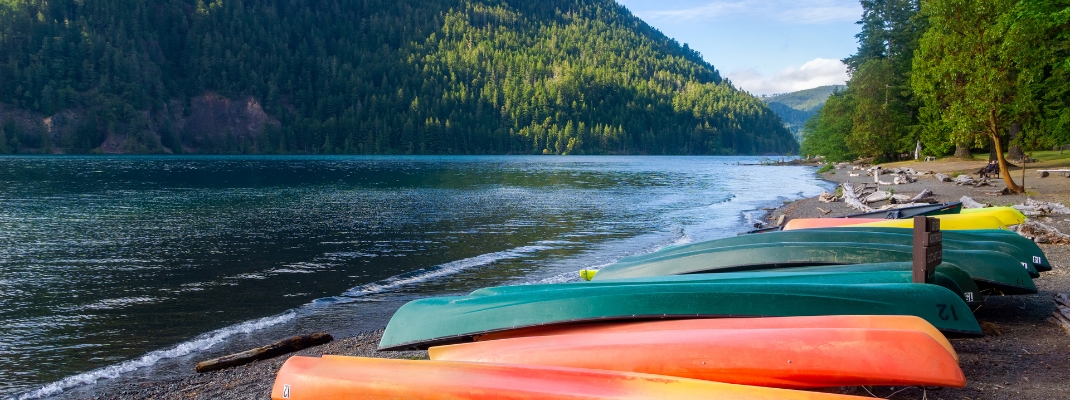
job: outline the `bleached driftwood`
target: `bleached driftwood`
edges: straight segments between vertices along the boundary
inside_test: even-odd
[[[871,194],[862,200],[865,204],[888,200],[892,197],[892,193],[885,191],[880,191],[880,190]]]
[[[837,201],[837,196],[834,194],[823,191],[819,198],[818,198],[820,202],[825,203],[832,203]]]
[[[963,196],[959,201],[963,204],[963,208],[983,208],[988,207],[988,204],[983,204],[976,201],[968,196]]]
[[[1063,328],[1070,335],[1070,296],[1064,293],[1057,293],[1055,297],[1056,308],[1053,312],[1052,317],[1048,320]]]
[[[952,181],[950,177],[948,175],[940,173],[937,173],[933,175],[938,182],[950,182]]]
[[[909,200],[912,203],[931,203],[932,198],[934,195],[931,190],[926,188],[920,193]]]
[[[284,354],[327,343],[333,340],[332,335],[325,333],[317,333],[312,335],[297,336],[269,345],[238,353],[201,362],[195,366],[195,370],[200,373],[223,369],[250,363],[254,361],[269,359]]]
[[[1016,232],[1020,235],[1029,239],[1037,243],[1066,244],[1070,244],[1070,236],[1063,233],[1054,227],[1030,219],[1018,225]]]
[[[843,194],[843,198],[845,202],[850,206],[863,212],[870,212],[874,211],[874,209],[864,204],[859,200],[858,195],[855,191],[852,184],[848,182],[846,182],[842,185],[844,189]]]
[[[1070,208],[1067,207],[1060,203],[1052,202],[1042,202],[1029,198],[1022,204],[1021,204],[1011,206],[1024,214],[1031,217],[1053,214],[1070,214]]]
[[[973,185],[976,181],[971,176],[963,174],[958,176],[951,181],[959,185]]]

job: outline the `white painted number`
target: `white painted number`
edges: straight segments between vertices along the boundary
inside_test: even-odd
[[[1039,264],[1042,262],[1041,257],[1037,256],[1034,256],[1032,257],[1034,265],[1035,264]]]
[[[972,302],[974,298],[973,293],[974,292],[967,292],[964,294],[967,302]]]
[[[290,396],[290,387],[288,384],[284,384],[283,389],[282,397],[285,398],[289,398]]]

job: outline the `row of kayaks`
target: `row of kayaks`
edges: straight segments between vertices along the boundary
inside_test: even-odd
[[[1015,213],[1001,209],[940,216],[942,229],[946,218],[956,217],[960,226],[969,226],[969,218],[1000,220],[1003,227],[943,231],[944,260],[924,284],[912,283],[912,235],[908,226],[872,226],[871,222],[739,236],[666,248],[650,254],[625,258],[598,271],[583,271],[589,282],[494,287],[477,290],[466,295],[420,299],[402,306],[389,322],[380,343],[380,350],[428,349],[431,360],[391,360],[334,356],[290,358],[280,371],[271,396],[281,399],[328,398],[748,398],[818,399],[848,397],[799,389],[845,386],[966,386],[957,355],[947,338],[983,335],[971,309],[989,295],[1036,293],[1032,278],[1052,268],[1039,246],[1003,228]]]

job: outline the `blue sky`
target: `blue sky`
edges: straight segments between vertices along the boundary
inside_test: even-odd
[[[642,19],[669,36],[697,51],[738,87],[757,95],[789,92],[830,84],[842,84],[848,77],[840,60],[854,53],[857,47],[855,36],[861,28],[855,22],[860,19],[862,9],[857,0],[649,0],[616,0]]]

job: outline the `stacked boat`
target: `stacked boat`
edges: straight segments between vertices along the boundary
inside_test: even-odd
[[[272,394],[277,399],[343,398],[562,398],[633,398],[828,399],[850,397],[806,389],[846,386],[919,386],[964,387],[966,382],[948,338],[983,335],[971,309],[987,296],[1037,293],[1032,279],[1051,269],[1047,258],[1036,244],[1002,228],[1023,222],[1024,216],[1007,207],[961,213],[961,206],[934,208],[943,230],[943,260],[923,283],[914,283],[912,220],[854,218],[792,221],[784,231],[739,236],[666,248],[646,255],[630,257],[597,271],[583,271],[588,282],[483,288],[464,296],[426,298],[403,305],[390,321],[380,343],[380,350],[428,349],[431,360],[391,360],[334,356],[290,358],[279,372]],[[907,211],[888,216],[909,217],[924,213]]]

